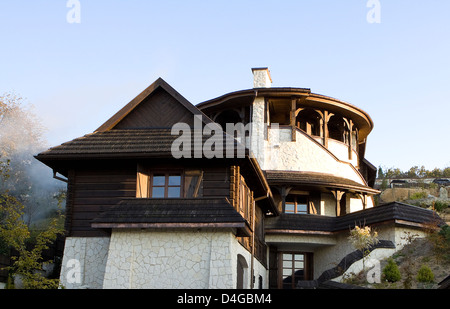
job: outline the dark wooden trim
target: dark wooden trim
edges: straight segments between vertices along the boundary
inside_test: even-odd
[[[306,230],[302,230],[284,229],[266,229],[265,232],[266,235],[275,234],[281,234],[300,235],[334,235],[337,233],[335,232],[320,231]]]
[[[203,228],[226,229],[236,229],[235,233],[237,237],[250,237],[252,234],[252,232],[244,221],[240,223],[92,223],[91,226],[92,228],[101,229],[167,229],[198,229]]]
[[[67,194],[66,199],[65,221],[65,230],[66,236],[71,236],[72,222],[73,215],[74,209],[74,202],[75,180],[75,172],[72,168],[68,172]]]

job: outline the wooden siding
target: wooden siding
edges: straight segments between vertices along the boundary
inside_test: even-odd
[[[136,197],[137,187],[137,164],[133,162],[119,166],[118,162],[116,167],[83,167],[69,172],[68,192],[66,210],[66,228],[68,236],[83,237],[91,237],[108,236],[109,232],[105,230],[97,229],[91,227],[92,220],[100,215],[100,213],[119,203],[124,198],[132,198]],[[202,167],[204,172],[203,177],[203,197],[224,197],[229,198],[230,192],[229,175],[229,171],[228,167],[210,167]],[[175,164],[164,168],[176,168]],[[157,165],[160,168],[165,166]]]
[[[69,193],[66,226],[69,236],[82,236],[86,237],[107,236],[110,234],[106,230],[93,229],[90,222],[99,215],[103,211],[116,204],[126,197],[135,197],[136,193],[136,167],[127,169],[126,168],[96,169],[82,169],[74,171],[72,177],[69,177]]]
[[[186,123],[193,127],[193,114],[192,114],[170,94],[162,88],[158,88],[114,127],[114,129],[127,129],[172,127],[176,123],[181,122]]]
[[[208,167],[203,169],[204,172],[203,177],[203,197],[225,197],[230,198],[230,188],[229,171],[227,167]]]

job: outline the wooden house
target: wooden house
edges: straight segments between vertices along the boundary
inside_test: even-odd
[[[376,170],[364,157],[365,148],[373,123],[367,113],[352,105],[332,98],[314,94],[307,88],[272,88],[268,68],[256,68],[254,72],[254,88],[231,93],[194,106],[162,79],[157,80],[107,121],[94,132],[38,154],[36,158],[67,179],[66,237],[60,284],[68,288],[297,288],[304,281],[332,279],[330,269],[354,251],[346,240],[349,228],[364,223],[377,227],[383,240],[377,250],[385,250],[387,255],[396,250],[401,231],[420,230],[433,216],[432,212],[407,205],[392,205],[374,207],[373,196],[379,192],[373,188]],[[229,123],[233,131],[225,130]]]

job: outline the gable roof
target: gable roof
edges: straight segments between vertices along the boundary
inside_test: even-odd
[[[146,104],[148,105],[153,103],[151,99],[152,95],[161,90],[168,94],[170,98],[174,99],[176,103],[185,108],[187,113],[193,115],[201,115],[204,124],[212,122],[205,114],[192,104],[161,78],[159,78],[127,104],[97,129],[93,132],[103,132],[111,130],[117,127],[126,117],[131,115],[133,111],[134,111]],[[163,127],[170,127],[173,125],[170,124]],[[158,118],[164,115],[157,115]],[[176,122],[173,118],[171,122]],[[171,116],[170,114],[163,116]],[[167,101],[160,104],[167,103]]]
[[[133,156],[154,156],[171,154],[171,145],[178,136],[171,135],[171,126],[182,120],[193,121],[195,115],[201,115],[202,124],[212,123],[210,119],[161,78],[159,78],[104,123],[94,132],[39,153],[35,158],[48,165],[49,160],[116,157]],[[176,115],[161,109],[169,104]],[[156,110],[150,110],[152,105],[157,106]],[[161,122],[161,118],[168,120]],[[153,122],[150,118],[156,119]]]

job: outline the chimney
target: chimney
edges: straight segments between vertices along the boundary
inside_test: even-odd
[[[253,87],[256,88],[270,88],[271,86],[272,80],[271,78],[269,69],[266,67],[262,67],[264,68],[252,68],[252,71],[254,76],[253,83]]]

